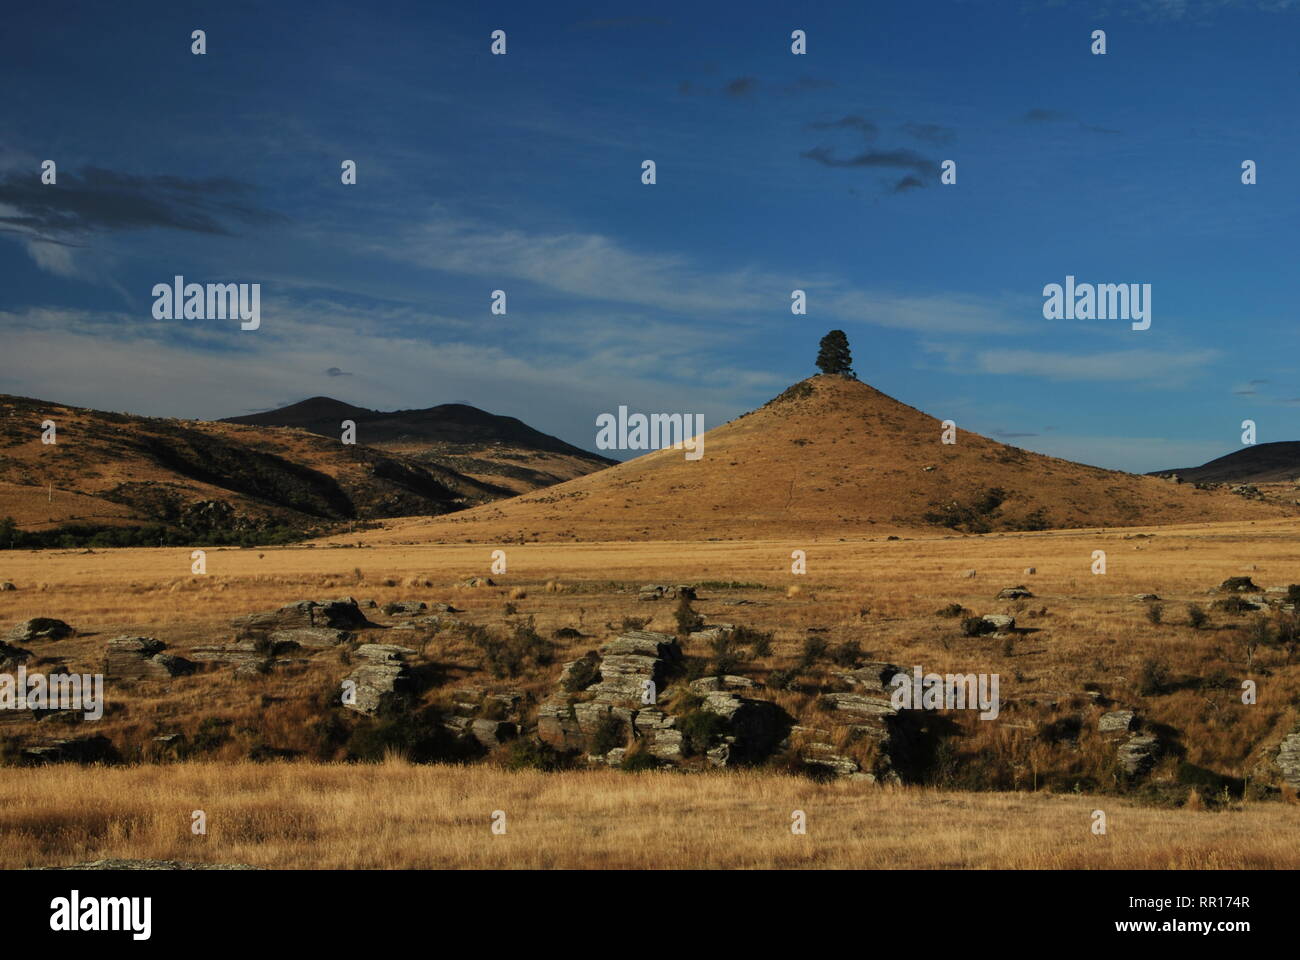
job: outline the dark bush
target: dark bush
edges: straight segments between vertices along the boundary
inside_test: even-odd
[[[611,750],[624,745],[626,738],[624,721],[611,713],[601,718],[591,736],[590,745],[592,754],[603,756]]]

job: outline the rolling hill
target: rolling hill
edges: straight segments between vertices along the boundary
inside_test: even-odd
[[[358,443],[447,469],[513,493],[522,493],[578,477],[615,463],[536,430],[516,418],[495,415],[466,404],[444,404],[424,409],[383,412],[358,407],[327,397],[315,397],[269,412],[229,418],[221,422],[245,425],[292,427],[335,439],[339,438],[342,420],[352,420],[356,425]]]
[[[941,422],[860,382],[836,376],[819,376],[800,382],[759,409],[706,433],[703,458],[688,462],[681,450],[662,450],[557,486],[441,518],[397,522],[365,535],[369,539],[470,541],[728,539],[865,536],[904,532],[961,533],[1251,519],[1297,515],[1296,509],[1246,500],[1223,490],[1211,491],[1035,454],[959,429],[955,445],[941,444]]]
[[[1185,481],[1208,483],[1261,483],[1293,481],[1300,477],[1300,441],[1281,441],[1248,446],[1208,462],[1198,467],[1182,468],[1152,472],[1152,477],[1176,474]]]
[[[123,527],[156,524],[194,536],[226,535],[237,531],[306,530],[343,521],[410,515],[436,515],[505,496],[511,492],[438,465],[293,429],[131,416],[0,394],[0,517],[13,517],[24,532],[35,533],[58,527]],[[56,422],[57,442],[46,446],[41,439],[41,423],[48,419]]]

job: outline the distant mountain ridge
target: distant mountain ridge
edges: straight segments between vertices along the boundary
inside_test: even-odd
[[[608,463],[612,462],[531,427],[516,418],[492,414],[467,404],[451,403],[425,408],[386,412],[359,407],[328,397],[316,396],[279,409],[255,414],[225,418],[222,422],[250,425],[295,427],[326,436],[338,436],[342,419],[354,420],[358,428],[358,443],[369,445],[427,440],[438,443],[486,444],[493,443],[521,444],[549,452],[588,457]]]
[[[1300,441],[1278,441],[1248,446],[1199,466],[1156,471],[1148,475],[1157,476],[1178,475],[1181,479],[1192,482],[1256,483],[1292,481],[1300,477]]]
[[[455,403],[386,412],[361,407],[329,397],[315,396],[276,410],[227,418],[220,422],[251,426],[294,428],[338,440],[344,419],[356,423],[356,443],[434,464],[513,493],[527,492],[578,477],[611,465],[615,462],[532,428],[517,418],[493,414],[466,404]]]

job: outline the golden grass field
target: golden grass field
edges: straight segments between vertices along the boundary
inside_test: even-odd
[[[996,722],[964,721],[963,754],[994,759],[1013,774],[1005,793],[815,783],[760,769],[688,776],[595,770],[553,774],[507,771],[488,761],[469,767],[241,762],[253,741],[307,751],[314,695],[348,672],[332,652],[317,653],[303,668],[237,680],[226,667],[170,680],[108,682],[109,711],[93,730],[129,746],[216,714],[233,721],[236,736],[205,762],[117,767],[4,768],[0,775],[0,866],[15,867],[110,857],[160,857],[287,866],[1184,867],[1300,867],[1300,807],[1293,802],[1236,801],[1208,810],[1146,806],[1112,794],[1050,795],[1053,778],[1087,776],[1104,783],[1112,748],[1094,732],[1102,709],[1084,696],[1084,683],[1098,684],[1109,699],[1179,731],[1187,761],[1232,777],[1260,777],[1299,714],[1300,659],[1280,647],[1260,650],[1248,668],[1242,641],[1245,618],[1212,612],[1209,629],[1192,630],[1182,610],[1224,579],[1245,572],[1262,587],[1300,582],[1300,523],[1273,521],[895,540],[507,544],[508,570],[491,589],[453,586],[461,577],[489,575],[491,546],[398,544],[405,521],[388,521],[383,530],[277,549],[209,548],[206,576],[190,575],[190,549],[3,552],[0,575],[19,589],[0,594],[0,629],[31,616],[57,616],[78,628],[79,636],[34,648],[40,656],[84,672],[101,668],[105,639],[125,633],[157,636],[183,657],[187,644],[229,637],[228,618],[304,599],[338,596],[452,601],[473,623],[500,623],[509,602],[547,635],[560,626],[577,626],[585,636],[564,643],[552,667],[508,682],[539,699],[553,688],[561,663],[612,638],[624,617],[652,617],[647,629],[672,630],[671,603],[638,603],[639,584],[714,581],[695,606],[709,620],[775,631],[771,654],[743,666],[756,680],[795,660],[810,626],[824,627],[831,643],[856,638],[866,656],[942,672],[998,672],[1006,705]],[[1141,662],[1161,657],[1175,675],[1253,677],[1260,702],[1243,706],[1235,693],[1184,689],[1143,700],[1135,689]],[[426,695],[435,704],[460,682],[493,683],[473,646],[452,634],[422,638],[423,654],[446,668],[447,681]],[[965,638],[936,609],[954,601],[978,613],[1013,612],[1026,631],[1009,647],[989,638]],[[1085,718],[1078,746],[1063,751],[1036,738],[1035,729],[1067,713]],[[797,718],[816,709],[809,693],[767,693]],[[1164,623],[1152,624],[1132,594],[1156,592],[1166,601]],[[1036,594],[1030,601],[993,601],[998,589],[1023,582]],[[189,812],[199,807],[209,814],[209,837],[190,837]],[[809,835],[791,836],[788,816],[795,807],[809,811]],[[508,811],[509,835],[492,837],[487,819],[496,808]],[[1107,837],[1090,834],[1090,811],[1100,808],[1111,818]],[[1107,574],[1090,573],[1093,550],[1107,551]],[[789,572],[795,549],[807,552],[807,574]],[[1172,759],[1152,776],[1170,780]]]
[[[10,868],[123,857],[338,869],[501,868],[826,868],[1231,869],[1300,867],[1296,841],[1297,807],[1259,803],[1231,813],[1153,810],[1117,800],[1043,794],[967,794],[810,781],[750,772],[693,775],[596,771],[555,774],[506,772],[490,766],[417,766],[396,760],[373,765],[198,764],[89,770],[47,766],[0,779],[0,866]],[[191,833],[192,812],[206,813],[207,835]],[[1092,833],[1094,809],[1107,815],[1106,835]],[[792,813],[806,814],[806,835],[792,833]],[[495,812],[504,812],[505,834],[492,833]]]

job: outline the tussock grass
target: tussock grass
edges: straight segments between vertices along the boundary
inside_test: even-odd
[[[240,763],[108,768],[48,767],[9,772],[0,783],[0,867],[17,868],[113,857],[239,862],[272,868],[742,868],[1046,868],[1232,869],[1300,867],[1300,850],[1293,841],[1300,807],[1280,804],[1250,805],[1231,813],[1143,808],[1116,800],[1044,794],[956,794],[918,788],[882,788],[844,782],[819,784],[806,779],[753,771],[687,776],[668,772],[629,774],[608,770],[549,774],[489,767],[413,766],[392,757],[375,765],[262,764]],[[792,835],[789,824],[794,809],[807,813],[808,835]],[[206,811],[208,835],[191,834],[191,811]],[[1108,834],[1091,834],[1092,810],[1107,813]],[[489,825],[494,811],[505,811],[507,833],[493,836]]]

